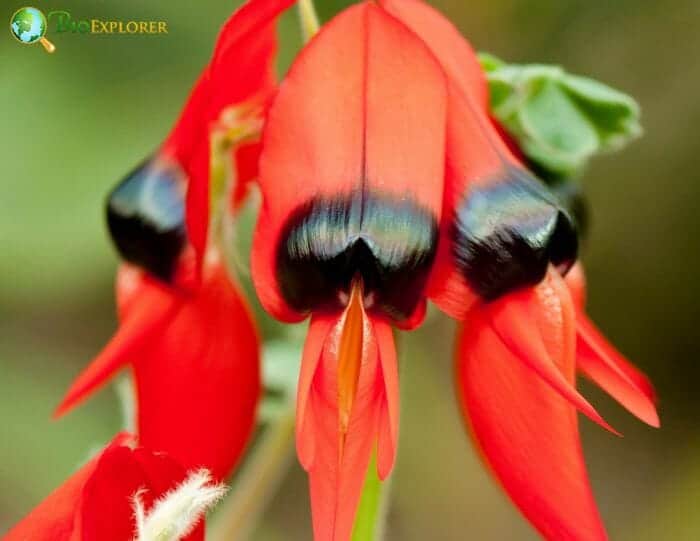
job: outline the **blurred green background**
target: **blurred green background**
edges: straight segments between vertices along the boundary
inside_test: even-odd
[[[71,379],[109,337],[115,325],[111,285],[117,261],[103,225],[103,200],[110,187],[158,144],[169,129],[196,75],[206,61],[218,30],[235,3],[217,0],[185,4],[159,0],[118,2],[62,0],[34,4],[45,12],[64,8],[80,18],[167,20],[170,31],[166,36],[97,36],[48,33],[59,50],[50,56],[38,46],[21,46],[7,32],[0,32],[0,251],[0,532],[4,531],[71,473],[92,446],[108,439],[120,425],[118,403],[112,390],[106,390],[61,421],[50,421],[50,413]],[[700,539],[700,395],[697,391],[700,297],[698,142],[700,66],[700,1],[620,0],[492,0],[486,1],[434,0],[478,47],[510,61],[559,63],[573,72],[592,76],[634,95],[641,102],[646,136],[623,153],[595,161],[584,180],[594,222],[584,257],[590,279],[590,313],[615,343],[653,377],[661,398],[662,431],[645,428],[585,381],[582,389],[626,437],[619,439],[582,420],[584,445],[596,496],[613,540]],[[439,316],[402,340],[402,433],[387,535],[388,540],[531,540],[537,537],[490,481],[464,435],[453,395],[451,355],[452,325]],[[265,540],[310,540],[304,475],[295,463],[254,538]],[[294,51],[296,14],[290,12],[282,22],[284,65]],[[6,20],[25,2],[3,1],[0,17]],[[318,0],[325,17],[340,9],[341,2]]]

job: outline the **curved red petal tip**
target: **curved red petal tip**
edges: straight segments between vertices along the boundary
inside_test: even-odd
[[[349,307],[341,317],[318,315],[312,318],[304,353],[298,391],[297,430],[297,447],[300,461],[309,474],[314,534],[316,541],[344,541],[350,538],[356,510],[373,448],[377,445],[379,477],[383,479],[390,473],[394,462],[398,432],[398,383],[395,351],[391,327],[387,322],[370,319],[362,309],[362,314],[353,316]],[[347,363],[356,354],[355,372]],[[348,346],[348,333],[357,335]]]
[[[502,341],[485,314],[481,313],[465,325],[459,340],[457,363],[457,385],[461,396],[464,414],[483,457],[511,499],[544,538],[552,540],[603,541],[607,537],[595,503],[587,476],[579,437],[576,410],[552,386],[536,375]]]
[[[585,313],[586,281],[583,267],[580,262],[571,268],[565,277],[565,281],[577,309],[577,325],[579,345],[577,355],[579,369],[635,415],[652,426],[659,427],[659,421],[655,406],[658,402],[657,394],[649,378],[621,354],[605,337]],[[640,392],[644,397],[634,398]]]
[[[55,411],[54,418],[60,417],[105,383],[123,366],[134,361],[141,351],[151,340],[165,329],[178,308],[180,300],[173,292],[152,280],[136,278],[131,286],[133,290],[129,292],[128,310],[122,311],[124,315],[117,331],[102,351],[73,382]]]
[[[487,309],[490,319],[489,325],[514,358],[518,359],[522,362],[565,399],[592,420],[616,435],[621,435],[606,422],[589,402],[576,391],[573,379],[552,357],[547,348],[546,340],[553,341],[558,338],[561,343],[557,345],[557,354],[566,356],[567,369],[573,369],[573,354],[575,331],[573,319],[574,315],[568,292],[564,287],[556,291],[550,288],[549,281],[561,279],[551,274],[538,288],[550,290],[545,293],[549,302],[543,302],[534,289],[514,293],[496,302]]]
[[[577,323],[577,367],[588,377],[614,398],[631,413],[647,424],[656,428],[661,425],[655,405],[655,395],[652,386],[645,377],[635,370],[636,378],[631,377],[620,365],[621,355],[609,345],[589,320],[580,313]],[[637,384],[641,376],[643,386]],[[629,362],[623,359],[624,363],[629,366]]]
[[[258,334],[249,310],[238,289],[228,276],[221,263],[205,266],[201,287],[185,299],[165,330],[139,352],[141,360],[133,365],[138,402],[138,423],[140,443],[147,448],[167,453],[189,470],[206,466],[217,480],[226,478],[238,462],[248,443],[254,426],[256,410],[260,395],[259,350]]]

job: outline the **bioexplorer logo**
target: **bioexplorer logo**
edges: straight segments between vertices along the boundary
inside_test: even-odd
[[[57,34],[66,33],[88,35],[98,34],[107,35],[164,34],[168,34],[168,26],[166,21],[160,20],[109,20],[97,18],[85,19],[77,19],[68,11],[63,10],[51,11],[46,17],[39,9],[32,7],[24,7],[17,10],[10,19],[10,30],[13,36],[22,44],[28,44],[41,43],[47,52],[52,53],[57,49],[45,36],[49,27]]]
[[[33,7],[24,7],[17,10],[12,16],[10,20],[10,30],[12,34],[20,43],[28,45],[34,44],[38,42],[42,44],[45,50],[50,53],[55,52],[55,47],[45,36],[48,24],[45,15],[39,10]]]

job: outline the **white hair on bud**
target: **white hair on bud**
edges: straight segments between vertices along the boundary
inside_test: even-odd
[[[136,492],[132,498],[137,532],[134,541],[179,541],[191,532],[205,513],[219,501],[226,493],[227,488],[224,484],[213,483],[209,470],[204,469],[191,472],[183,482],[156,500],[150,510],[146,512],[142,499],[143,489]]]

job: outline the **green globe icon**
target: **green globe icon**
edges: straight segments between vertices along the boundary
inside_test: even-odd
[[[10,21],[10,29],[14,37],[23,44],[33,44],[39,41],[49,53],[55,50],[54,45],[45,38],[47,27],[47,20],[43,13],[39,10],[33,7],[24,7],[17,10],[13,15]]]

